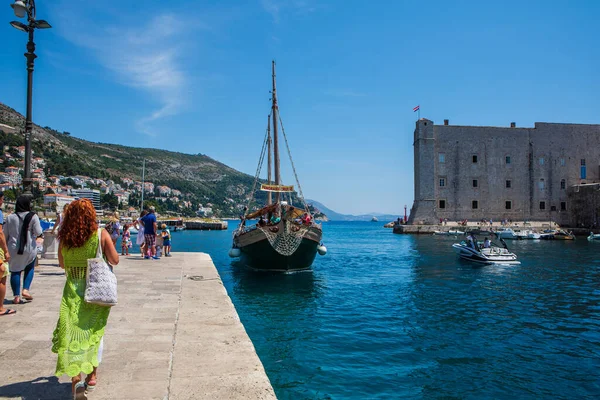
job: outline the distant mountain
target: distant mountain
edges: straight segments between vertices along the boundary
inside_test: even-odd
[[[311,205],[326,215],[330,221],[371,221],[374,215],[378,218],[379,222],[383,222],[385,223],[393,221],[397,219],[400,215],[395,215],[376,213],[357,215],[340,214],[330,209],[318,201],[306,199],[307,203]]]

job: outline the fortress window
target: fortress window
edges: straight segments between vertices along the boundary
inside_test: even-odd
[[[511,158],[510,156],[506,156],[505,159],[506,164],[511,164]]]
[[[478,161],[478,157],[477,155],[473,155],[472,157],[472,161],[473,163],[477,163]]]
[[[565,166],[566,164],[566,163],[564,158],[560,158],[560,164],[561,166]]]
[[[561,202],[560,205],[560,210],[562,211],[566,211],[566,202]]]
[[[545,182],[543,178],[541,179],[540,180],[538,184],[540,190],[544,190],[545,188]]]
[[[478,209],[478,202],[477,200],[473,200],[472,203],[472,209]]]
[[[445,154],[443,153],[439,153],[439,163],[445,163]]]
[[[566,188],[566,183],[565,179],[562,179],[560,183],[560,188],[561,190],[565,190]]]
[[[581,159],[581,166],[586,166],[586,160],[585,159]]]
[[[539,159],[539,165],[544,165],[544,159],[545,158],[541,157]]]
[[[446,181],[445,178],[440,178],[439,181],[439,186],[441,187],[445,187],[446,185],[445,186]]]
[[[506,180],[506,186],[504,187],[508,188],[511,188],[511,180]]]
[[[539,206],[540,210],[545,210],[545,201],[540,201]]]
[[[439,200],[439,208],[441,209],[445,209],[446,207],[446,201],[444,200]]]
[[[478,187],[478,180],[473,180],[472,183],[473,187],[476,188]]]
[[[505,209],[507,210],[511,210],[512,208],[512,201],[505,201]]]

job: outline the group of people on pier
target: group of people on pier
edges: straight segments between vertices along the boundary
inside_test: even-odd
[[[84,298],[88,260],[96,258],[100,253],[111,269],[120,264],[114,231],[128,247],[131,235],[126,223],[121,234],[118,224],[107,224],[108,229],[100,229],[94,205],[87,198],[72,201],[57,219],[53,232],[57,232],[59,265],[65,272],[66,280],[61,300],[57,324],[52,336],[52,351],[57,354],[56,376],[66,375],[71,376],[73,397],[82,400],[97,386],[97,368],[101,362],[104,345],[103,338],[111,307],[86,302]],[[32,209],[30,196],[20,195],[16,202],[15,212],[7,216],[6,221],[0,210],[0,318],[14,315],[17,311],[3,305],[6,294],[6,284],[9,276],[15,304],[21,304],[35,300],[30,291],[37,259],[37,240],[43,233],[39,218]],[[158,231],[154,207],[149,207],[134,224],[139,230],[138,239],[142,238],[142,257],[157,259],[156,236],[160,235],[166,256],[170,256],[170,232],[163,223],[162,232]],[[3,195],[0,191],[0,207],[3,202]]]

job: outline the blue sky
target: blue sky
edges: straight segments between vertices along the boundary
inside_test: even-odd
[[[254,175],[269,112],[270,60],[277,60],[278,91],[281,113],[305,196],[342,213],[401,212],[413,202],[413,134],[416,115],[411,109],[420,103],[422,116],[440,123],[447,117],[452,124],[508,126],[512,120],[519,126],[533,126],[534,121],[600,123],[600,52],[598,48],[600,3],[593,1],[517,1],[494,2],[468,1],[344,1],[332,0],[166,1],[146,0],[142,2],[37,0],[38,18],[47,19],[54,29],[36,32],[37,51],[34,81],[34,121],[88,140],[206,154],[239,170]],[[6,23],[1,24],[0,100],[22,112],[25,108],[25,34],[14,29],[7,23],[15,18],[7,1],[1,14]],[[283,169],[284,183],[295,183],[287,161]]]

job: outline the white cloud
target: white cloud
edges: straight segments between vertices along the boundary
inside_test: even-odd
[[[158,104],[155,110],[137,121],[135,125],[139,131],[154,136],[153,122],[162,118],[175,115],[181,111],[185,103],[187,77],[183,66],[186,43],[184,33],[190,34],[191,24],[183,18],[167,13],[158,14],[148,19],[135,19],[129,18],[128,23],[119,23],[118,19],[110,18],[114,23],[106,24],[107,18],[88,18],[79,11],[73,11],[73,7],[60,7],[55,10],[59,20],[59,33],[66,39],[77,45],[90,51],[100,64],[112,72],[116,80],[121,84],[139,89],[147,93]]]
[[[261,0],[261,4],[264,10],[272,16],[275,23],[279,23],[280,21],[281,15],[286,9],[298,13],[311,13],[317,10],[318,6],[314,0]]]

